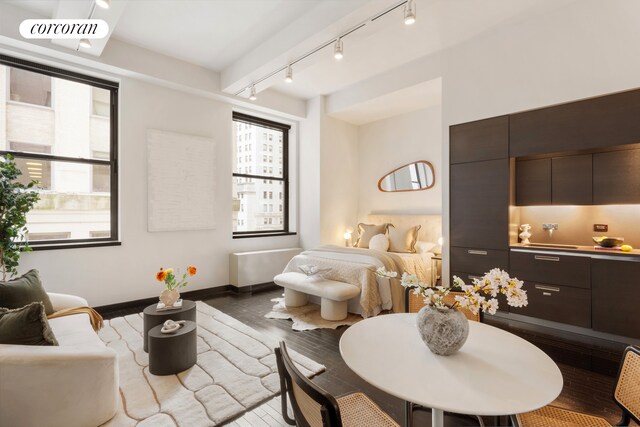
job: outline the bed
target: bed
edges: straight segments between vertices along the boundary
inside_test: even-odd
[[[348,311],[367,317],[374,316],[385,310],[392,310],[396,312],[404,312],[403,290],[398,279],[390,279],[379,277],[374,273],[377,268],[382,267],[400,274],[404,272],[417,275],[421,281],[431,284],[431,273],[433,252],[403,253],[385,252],[363,248],[355,248],[332,245],[324,245],[303,252],[292,259],[283,272],[300,271],[301,265],[314,265],[322,269],[330,269],[324,276],[328,279],[349,283],[358,286],[361,290],[360,295],[348,301]],[[421,226],[418,235],[418,241],[436,243],[441,236],[441,217],[437,215],[369,215],[366,222],[373,224],[391,223],[397,228],[406,228],[417,225]],[[316,302],[314,297],[310,297],[311,301]]]

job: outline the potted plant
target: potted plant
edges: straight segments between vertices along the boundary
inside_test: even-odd
[[[401,277],[401,285],[406,288],[412,288],[414,293],[424,298],[425,306],[419,311],[416,322],[421,338],[433,353],[441,355],[450,355],[458,351],[465,344],[469,331],[468,318],[458,309],[467,309],[474,314],[483,313],[495,314],[499,306],[497,298],[498,294],[506,295],[507,304],[514,307],[522,307],[528,304],[526,291],[522,287],[524,283],[516,278],[512,278],[503,270],[497,268],[491,270],[482,277],[473,280],[473,284],[467,285],[460,277],[454,276],[453,287],[462,290],[462,295],[456,295],[453,302],[444,302],[451,289],[443,287],[430,287],[418,280],[417,276],[405,273]],[[381,276],[392,278],[398,275],[381,268],[375,273]]]
[[[171,307],[179,300],[180,294],[178,289],[187,286],[187,276],[194,276],[197,272],[197,268],[191,265],[187,267],[187,272],[183,274],[181,279],[178,280],[173,268],[163,269],[162,267],[156,274],[156,279],[163,284],[167,287],[160,293],[160,301],[167,307]]]
[[[22,173],[14,162],[14,157],[8,154],[0,157],[0,270],[2,274],[2,280],[6,280],[7,275],[13,276],[17,273],[17,269],[21,252],[27,252],[31,250],[25,237],[27,233],[27,213],[35,206],[39,199],[39,195],[35,190],[38,181],[32,181],[25,185],[17,181]]]

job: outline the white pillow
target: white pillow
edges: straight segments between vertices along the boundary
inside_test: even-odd
[[[369,244],[369,249],[385,252],[389,249],[389,240],[386,235],[382,234],[377,234],[370,239]]]
[[[419,253],[433,252],[433,249],[436,248],[437,244],[435,243],[424,241],[418,241],[415,246],[416,252]]]

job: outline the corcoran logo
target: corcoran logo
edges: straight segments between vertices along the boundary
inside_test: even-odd
[[[22,37],[29,39],[79,39],[83,38],[90,39],[100,39],[106,37],[109,31],[109,26],[104,20],[94,19],[26,19],[20,25],[19,30]]]

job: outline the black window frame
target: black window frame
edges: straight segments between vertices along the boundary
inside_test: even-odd
[[[290,231],[289,204],[289,133],[291,126],[289,125],[234,111],[232,114],[232,121],[269,128],[274,130],[281,131],[283,135],[282,145],[283,149],[282,157],[283,163],[283,170],[282,177],[278,177],[270,175],[263,175],[232,172],[232,178],[249,178],[259,180],[273,180],[283,182],[283,202],[284,206],[283,213],[283,226],[282,230],[265,230],[243,231],[232,231],[233,239],[290,235],[295,235],[295,232]],[[236,140],[233,144],[237,144]]]
[[[51,240],[28,241],[29,245],[33,250],[86,248],[87,247],[110,246],[120,245],[119,233],[118,156],[118,117],[119,83],[79,73],[0,54],[0,65],[11,67],[46,75],[50,77],[68,80],[73,82],[80,83],[110,91],[110,155],[109,160],[88,158],[81,158],[5,150],[0,150],[0,155],[12,154],[16,157],[52,161],[110,166],[110,238],[98,238]]]

